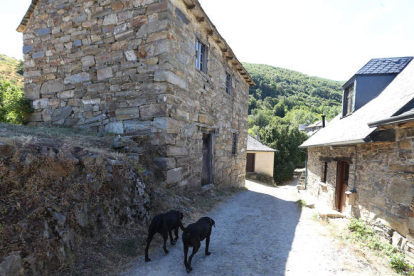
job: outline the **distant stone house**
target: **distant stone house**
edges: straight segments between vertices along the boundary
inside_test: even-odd
[[[306,189],[317,197],[320,203],[325,203],[330,207],[344,213],[370,221],[392,237],[395,245],[406,251],[408,256],[413,260],[414,254],[414,114],[414,64],[411,57],[404,58],[384,58],[371,60],[344,85],[342,112],[327,127],[320,130],[300,146],[308,149],[307,176]]]
[[[261,143],[261,142],[249,135],[247,143],[247,153],[246,172],[258,173],[273,177],[274,173],[274,155],[277,150],[275,150]]]
[[[62,126],[89,130],[101,133],[110,132],[139,138],[142,146],[136,150],[142,154],[150,153],[155,155],[155,161],[164,176],[166,186],[185,186],[198,187],[205,184],[242,185],[245,177],[248,120],[248,90],[253,81],[209,19],[197,0],[99,0],[95,1],[67,0],[44,1],[32,0],[32,4],[18,28],[23,34],[24,72],[26,97],[31,100],[34,112],[28,116],[29,126]]]

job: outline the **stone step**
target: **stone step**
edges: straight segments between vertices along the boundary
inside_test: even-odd
[[[344,218],[347,216],[344,214],[334,210],[324,209],[320,209],[319,211],[318,209],[319,216],[322,218]]]

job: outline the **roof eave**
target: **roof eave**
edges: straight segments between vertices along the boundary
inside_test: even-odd
[[[23,33],[25,30],[34,11],[39,0],[32,0],[30,5],[27,11],[22,19],[20,24],[19,25],[17,29],[17,32],[19,32]]]
[[[410,114],[408,114],[400,116],[393,117],[368,123],[369,128],[385,126],[394,124],[405,123],[409,122],[414,121],[414,113]]]
[[[272,150],[274,149],[270,150],[257,150],[247,149],[247,152],[251,151],[252,152],[278,152],[278,150]]]
[[[331,146],[346,146],[351,145],[367,143],[365,139],[357,139],[359,140],[344,141],[328,143],[317,144],[309,145],[300,145],[299,148],[320,147]]]

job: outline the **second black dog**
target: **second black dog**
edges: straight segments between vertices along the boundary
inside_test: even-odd
[[[215,221],[208,217],[203,217],[195,223],[189,225],[182,234],[182,238],[184,246],[184,262],[187,272],[188,273],[192,271],[191,262],[193,257],[199,249],[203,240],[206,239],[206,243],[205,254],[208,255],[212,254],[208,251],[209,247],[210,237],[212,231],[212,227],[215,226]],[[193,247],[193,250],[187,262],[188,251],[189,247]]]
[[[178,239],[178,228],[180,228],[184,231],[185,229],[181,221],[183,218],[183,213],[178,211],[173,210],[166,213],[157,215],[152,220],[148,230],[148,234],[147,245],[145,251],[145,261],[148,262],[152,260],[148,256],[148,250],[151,242],[153,238],[156,233],[160,233],[163,237],[164,241],[163,248],[165,253],[168,254],[169,252],[166,247],[166,243],[168,239],[168,234],[170,238],[171,245],[175,245],[175,244]],[[173,241],[172,233],[173,229],[175,233],[175,238]]]

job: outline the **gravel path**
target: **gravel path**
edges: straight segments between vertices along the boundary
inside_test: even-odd
[[[349,248],[342,246],[335,242],[334,238],[326,234],[323,226],[312,219],[312,211],[306,208],[302,209],[296,204],[297,198],[294,185],[275,188],[247,181],[246,185],[249,190],[236,195],[218,206],[207,215],[215,220],[217,228],[213,228],[210,245],[211,256],[204,255],[205,241],[193,259],[192,266],[194,271],[189,274],[198,275],[285,275],[289,276],[308,275],[328,276],[333,275],[381,275],[369,265],[363,257],[352,253]],[[145,263],[142,258],[133,269],[121,275],[127,276],[162,275],[187,275],[183,262],[183,249],[180,230],[180,239],[175,247],[168,244],[169,254],[165,255],[160,247],[156,248],[155,242],[149,255],[153,262]]]

